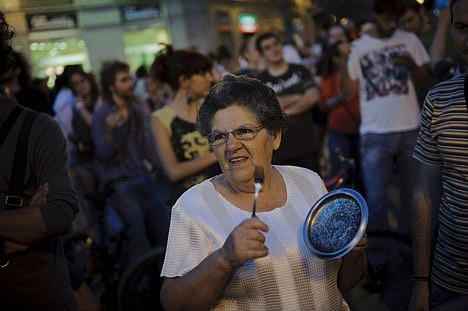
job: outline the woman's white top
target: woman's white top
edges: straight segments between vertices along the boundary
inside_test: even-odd
[[[307,247],[302,234],[303,224],[311,207],[326,191],[321,178],[314,172],[303,168],[288,166],[274,166],[282,175],[286,185],[287,199],[285,205],[268,212],[258,212],[257,216],[269,226],[269,231],[264,233],[269,253],[266,257],[248,261],[234,272],[212,310],[344,310],[348,309],[337,286],[337,277],[340,260],[322,260],[313,256]],[[251,217],[251,212],[239,209],[217,192],[209,179],[185,191],[173,207],[166,255],[161,276],[170,278],[182,276],[192,270],[204,259],[216,250],[222,247],[225,241],[234,228],[247,218]]]

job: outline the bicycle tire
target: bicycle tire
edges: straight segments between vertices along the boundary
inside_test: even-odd
[[[120,282],[118,293],[119,301],[119,310],[123,311],[132,310],[130,311],[143,310],[162,310],[159,294],[163,279],[160,277],[160,273],[164,259],[165,251],[165,247],[159,247],[150,250],[144,254],[126,269]]]

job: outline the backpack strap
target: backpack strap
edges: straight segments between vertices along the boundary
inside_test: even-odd
[[[8,210],[19,208],[23,206],[23,192],[25,175],[26,171],[28,150],[30,132],[34,121],[38,114],[38,113],[26,110],[23,122],[16,145],[15,155],[12,167],[9,186],[9,190],[5,199],[5,208]]]
[[[15,106],[15,108],[11,111],[6,120],[2,125],[0,128],[0,146],[2,145],[9,133],[14,124],[22,110],[19,106]]]

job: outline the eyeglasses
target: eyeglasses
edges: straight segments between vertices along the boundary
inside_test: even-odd
[[[260,126],[256,127],[252,126],[245,126],[229,131],[214,131],[208,135],[208,140],[211,146],[217,146],[223,144],[228,140],[229,134],[233,133],[232,134],[237,140],[241,140],[246,141],[254,139],[257,135],[259,131],[260,131],[264,128]]]

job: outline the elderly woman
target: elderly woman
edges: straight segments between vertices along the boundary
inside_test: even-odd
[[[355,249],[341,260],[320,260],[310,253],[302,236],[301,229],[311,207],[326,191],[321,179],[315,172],[299,167],[271,165],[272,153],[280,146],[282,129],[285,123],[285,118],[273,90],[254,79],[228,75],[212,89],[200,109],[198,122],[201,133],[207,136],[223,173],[194,186],[182,195],[173,207],[169,239],[162,274],[165,278],[161,292],[161,298],[164,308],[171,310],[347,310],[347,305],[339,291],[353,287],[366,273],[366,259],[364,253],[365,240],[361,241]],[[251,217],[254,195],[255,166],[263,167],[264,183],[257,202],[257,217]]]

